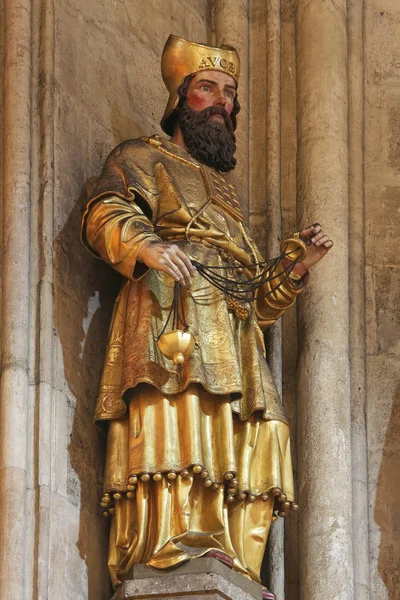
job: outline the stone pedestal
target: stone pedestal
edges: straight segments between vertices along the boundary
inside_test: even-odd
[[[147,599],[160,600],[164,599],[177,600],[184,598],[188,600],[262,600],[261,586],[249,580],[221,563],[217,560],[212,558],[199,558],[194,561],[190,561],[182,566],[168,571],[156,569],[142,565],[136,565],[133,569],[132,578],[124,582],[113,596],[111,600],[142,600]]]

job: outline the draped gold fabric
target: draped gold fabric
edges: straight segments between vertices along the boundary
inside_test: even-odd
[[[237,570],[257,581],[275,501],[271,490],[277,488],[284,490],[288,503],[294,500],[288,425],[278,421],[267,421],[253,414],[248,421],[233,418],[229,396],[214,397],[197,384],[192,384],[182,393],[172,396],[163,396],[156,388],[141,383],[132,393],[129,405],[129,415],[110,423],[105,481],[105,489],[110,492],[123,489],[130,473],[154,473],[161,472],[178,474],[171,482],[165,476],[159,481],[139,481],[133,499],[123,498],[115,503],[115,514],[111,538],[109,564],[114,583],[136,563],[145,563],[158,568],[165,568],[204,554],[211,549],[222,550],[233,558]],[[224,497],[224,474],[234,472],[238,481],[238,491],[254,497],[248,501],[227,503]],[[197,475],[190,471],[191,465],[200,465],[203,471]],[[205,488],[202,473],[214,484]],[[186,468],[190,474],[186,479],[179,474]],[[269,492],[269,499],[261,495]]]
[[[150,270],[136,260],[141,244],[146,240],[173,240],[192,258],[206,265],[243,267],[241,272],[227,270],[228,276],[246,278],[248,268],[262,260],[245,225],[233,185],[220,174],[195,162],[183,149],[157,137],[129,141],[116,148],[106,162],[96,190],[83,219],[82,238],[87,247],[126,277],[114,309],[105,363],[95,415],[96,420],[109,422],[107,458],[103,507],[112,520],[109,563],[114,585],[120,581],[134,564],[142,562],[162,569],[205,553],[210,549],[219,549],[233,558],[234,568],[257,581],[273,510],[283,513],[294,504],[288,425],[266,361],[261,329],[273,324],[294,301],[302,289],[278,272],[274,285],[281,280],[279,289],[272,290],[270,282],[259,289],[256,302],[248,310],[248,318],[239,318],[234,308],[229,308],[225,295],[196,273],[191,287],[184,292],[186,318],[197,345],[182,369],[160,353],[156,341],[170,312],[174,282],[167,274]]]

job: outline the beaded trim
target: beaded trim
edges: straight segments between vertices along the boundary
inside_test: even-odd
[[[124,489],[115,490],[111,490],[103,494],[102,499],[100,504],[103,510],[104,517],[109,517],[113,515],[115,511],[115,504],[124,498],[131,500],[135,498],[137,485],[141,482],[145,483],[150,482],[156,483],[161,481],[165,478],[168,484],[172,485],[177,478],[188,479],[191,475],[192,477],[199,476],[203,481],[203,485],[217,491],[224,486],[225,497],[225,501],[230,504],[236,502],[255,502],[258,497],[265,502],[271,497],[275,499],[273,510],[273,515],[272,520],[276,520],[278,516],[285,517],[287,513],[288,509],[294,512],[298,510],[298,505],[294,502],[288,500],[286,495],[281,488],[276,487],[259,494],[253,493],[249,490],[242,489],[234,471],[229,471],[224,474],[223,481],[212,481],[207,470],[200,464],[196,464],[179,472],[175,471],[134,474],[130,475]]]

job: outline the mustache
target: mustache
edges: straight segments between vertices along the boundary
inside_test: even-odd
[[[223,117],[225,125],[229,133],[233,134],[233,124],[229,114],[224,107],[220,106],[209,106],[200,111],[191,111],[191,116],[197,125],[210,125],[209,120],[213,115],[219,115]],[[218,123],[214,123],[219,127]]]

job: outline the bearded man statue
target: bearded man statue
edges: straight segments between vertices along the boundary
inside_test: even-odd
[[[244,221],[235,187],[226,174],[234,169],[236,118],[240,108],[237,97],[240,58],[232,46],[210,47],[170,35],[162,56],[162,77],[171,96],[160,125],[170,139],[154,136],[125,141],[111,152],[83,218],[82,239],[89,250],[122,274],[124,281],[114,309],[94,420],[108,426],[107,451],[102,507],[111,524],[108,565],[115,588],[139,562],[163,570],[206,555],[218,558],[246,577],[260,583],[260,570],[271,522],[295,508],[288,423],[266,360],[262,330],[272,325],[292,305],[305,286],[309,268],[324,256],[332,244],[318,223],[303,230],[299,236],[308,242],[305,258],[288,273],[282,258],[273,278],[264,277],[250,301],[237,300],[203,276],[194,265],[210,266],[225,273],[234,268],[241,278],[263,261]],[[157,343],[170,315],[174,299],[175,283],[179,283],[186,322],[196,343],[183,365],[165,356]],[[264,589],[264,598],[276,597]]]

